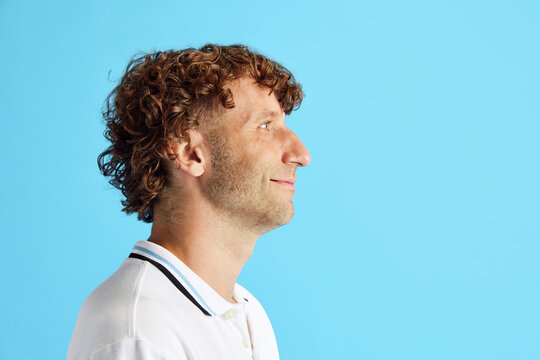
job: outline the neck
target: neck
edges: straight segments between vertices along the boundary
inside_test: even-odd
[[[160,216],[159,211],[155,212],[154,222],[149,240],[165,248],[177,257],[206,282],[220,295],[229,302],[234,302],[233,293],[235,283],[244,265],[250,257],[259,235],[246,232],[215,213],[209,213],[207,208],[204,212],[205,216],[197,216],[202,213],[196,209],[190,208],[189,219],[177,217],[171,222],[169,216]]]

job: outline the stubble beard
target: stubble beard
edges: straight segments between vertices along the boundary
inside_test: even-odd
[[[260,233],[265,233],[287,223],[291,220],[294,213],[293,205],[277,201],[276,194],[271,193],[270,180],[264,177],[264,167],[260,164],[243,161],[238,158],[223,135],[209,134],[207,138],[212,156],[211,163],[212,174],[203,191],[212,205],[220,212],[225,215],[238,225]]]

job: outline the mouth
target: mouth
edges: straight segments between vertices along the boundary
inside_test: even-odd
[[[294,180],[281,180],[271,179],[271,181],[277,184],[293,189],[295,189]]]

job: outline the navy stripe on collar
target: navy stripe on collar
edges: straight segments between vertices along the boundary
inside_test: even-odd
[[[128,257],[147,261],[153,265],[163,273],[183,294],[207,316],[212,316],[204,307],[200,305],[186,289],[171,272],[168,271],[163,265],[158,262],[143,255],[135,253],[131,253]]]

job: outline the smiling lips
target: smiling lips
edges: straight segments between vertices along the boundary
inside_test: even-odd
[[[295,187],[294,185],[295,181],[294,179],[286,180],[278,180],[272,179],[270,180],[281,185],[294,189]]]

